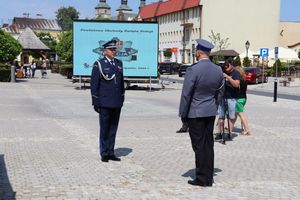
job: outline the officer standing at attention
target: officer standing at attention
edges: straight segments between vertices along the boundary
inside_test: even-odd
[[[189,128],[189,133],[191,140],[193,151],[195,152],[196,166],[196,178],[193,180],[189,180],[188,183],[192,185],[207,187],[213,185],[214,161],[214,141],[213,134],[215,117],[217,113],[217,107],[216,96],[223,86],[223,73],[220,67],[212,63],[209,59],[210,51],[214,46],[209,42],[199,38],[197,41],[196,53],[197,63],[187,69],[183,85],[179,111],[179,115],[182,119],[183,122],[187,121]]]
[[[96,61],[92,70],[91,81],[91,85],[92,105],[94,106],[94,110],[99,113],[100,133],[99,141],[101,160],[103,162],[107,162],[110,160],[117,161],[121,161],[121,159],[115,156],[114,151],[115,141],[120,115],[121,109],[123,105],[125,92],[124,87],[123,69],[123,65],[121,61],[115,58],[116,52],[116,40],[111,40],[103,45],[104,50],[104,57],[101,59]]]

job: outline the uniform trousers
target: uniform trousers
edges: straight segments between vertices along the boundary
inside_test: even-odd
[[[209,116],[211,117],[189,118],[188,121],[189,129],[189,133],[191,140],[193,151],[195,152],[196,174],[196,179],[202,183],[209,184],[213,183],[214,165],[214,142],[213,135],[215,116]]]
[[[99,116],[100,130],[99,144],[100,148],[100,155],[103,156],[110,156],[114,155],[114,150],[116,134],[118,127],[121,109],[121,107],[117,108],[109,108],[101,107],[101,111]]]

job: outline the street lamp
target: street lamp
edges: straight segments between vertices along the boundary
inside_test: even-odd
[[[248,50],[250,46],[250,42],[247,40],[245,44],[246,52],[246,56],[248,59]]]

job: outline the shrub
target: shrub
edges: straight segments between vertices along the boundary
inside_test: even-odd
[[[246,56],[243,60],[243,65],[244,67],[248,67],[251,66],[251,60],[247,57]]]
[[[73,75],[73,65],[71,64],[63,64],[61,65],[60,65],[59,69],[59,73],[64,76],[67,76],[68,79],[71,79]]]
[[[10,80],[11,71],[11,67],[7,65],[3,64],[0,63],[0,82],[9,82]]]

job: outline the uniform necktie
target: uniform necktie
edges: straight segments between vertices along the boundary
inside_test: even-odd
[[[113,65],[115,65],[113,61],[113,60],[110,61],[111,65],[115,66]]]

